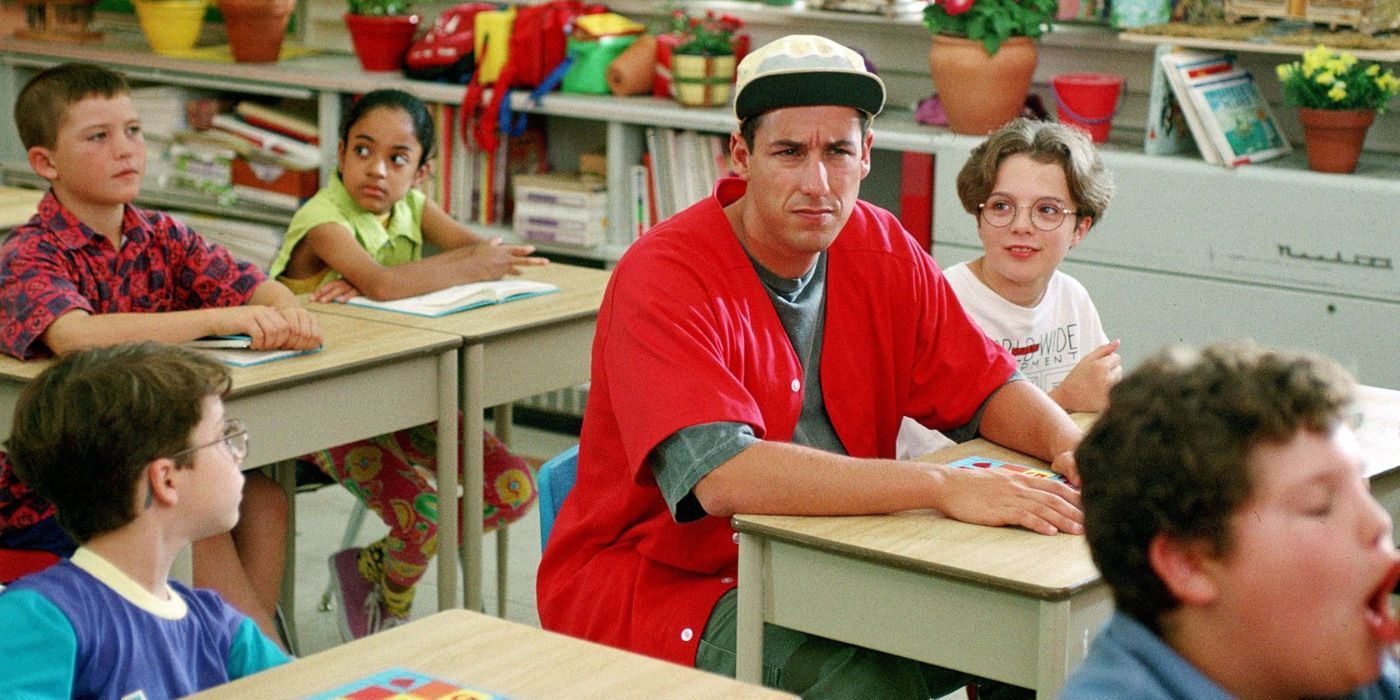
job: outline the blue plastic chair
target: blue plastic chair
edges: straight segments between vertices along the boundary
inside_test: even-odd
[[[537,482],[540,522],[541,552],[546,547],[555,518],[576,481],[578,446],[574,445],[541,465],[537,478]]]

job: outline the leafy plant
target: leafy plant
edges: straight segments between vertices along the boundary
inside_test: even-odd
[[[959,36],[981,42],[989,55],[995,54],[1003,42],[1014,36],[1038,37],[1050,29],[1050,23],[1058,8],[1057,0],[935,0],[924,7],[923,22],[931,33]]]
[[[1316,109],[1341,110],[1373,109],[1382,114],[1389,100],[1400,90],[1400,82],[1391,69],[1382,71],[1379,63],[1358,61],[1351,53],[1337,52],[1321,44],[1303,54],[1302,60],[1278,65],[1276,69],[1287,104]]]
[[[393,16],[409,14],[411,0],[347,0],[349,13],[357,15],[384,16]]]
[[[711,56],[734,54],[734,34],[745,26],[741,19],[727,14],[717,15],[711,11],[707,11],[704,17],[693,17],[683,10],[677,9],[672,12],[672,31],[681,38],[673,52],[677,54],[702,55]]]

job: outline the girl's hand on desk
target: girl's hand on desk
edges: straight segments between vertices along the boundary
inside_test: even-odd
[[[943,467],[942,471],[944,480],[942,503],[935,506],[940,512],[959,521],[994,526],[1017,525],[1041,534],[1052,535],[1059,533],[1083,534],[1083,515],[1078,492],[1066,485],[1050,479],[1035,477],[994,469],[966,469]]]
[[[549,260],[541,257],[531,257],[535,250],[533,245],[504,245],[501,238],[494,238],[475,245],[460,249],[466,254],[466,261],[469,267],[477,272],[480,279],[493,280],[509,275],[517,275],[522,272],[519,268],[546,265]]]
[[[312,292],[310,296],[310,301],[320,303],[344,303],[354,297],[362,295],[360,290],[348,281],[342,278],[325,283]]]

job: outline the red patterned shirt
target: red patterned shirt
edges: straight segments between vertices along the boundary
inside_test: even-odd
[[[94,314],[125,312],[160,312],[244,305],[266,277],[255,265],[235,260],[225,248],[208,242],[167,214],[126,206],[122,224],[124,242],[120,247],[79,222],[50,191],[40,202],[35,217],[14,230],[0,248],[0,351],[27,360],[49,354],[39,338],[52,322],[66,312],[78,309]],[[52,507],[20,484],[11,471],[8,459],[0,454],[0,531],[28,526],[52,514]]]

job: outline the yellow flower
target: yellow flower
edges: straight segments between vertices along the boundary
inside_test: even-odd
[[[1378,76],[1380,68],[1379,64],[1372,63],[1369,67],[1365,69],[1365,75],[1373,77]]]
[[[1285,81],[1289,79],[1294,72],[1294,64],[1281,64],[1276,67],[1277,74],[1280,81]]]
[[[1341,52],[1339,60],[1347,69],[1357,64],[1357,58],[1352,54],[1345,52]]]
[[[1322,44],[1319,44],[1315,47],[1305,52],[1303,55],[1305,62],[1311,62],[1315,64],[1319,64],[1329,59],[1332,55],[1332,51]]]
[[[1349,67],[1342,59],[1335,59],[1328,60],[1325,65],[1327,71],[1336,74],[1344,74]],[[1353,63],[1355,60],[1353,57]]]
[[[1336,83],[1336,76],[1330,72],[1323,72],[1316,75],[1315,82],[1320,85],[1330,85]]]
[[[1338,83],[1334,84],[1327,94],[1333,101],[1339,102],[1346,98],[1347,94],[1345,83]]]
[[[1387,71],[1386,73],[1377,77],[1376,82],[1378,88],[1387,93],[1393,93],[1400,89],[1400,79],[1397,79],[1393,72]]]

